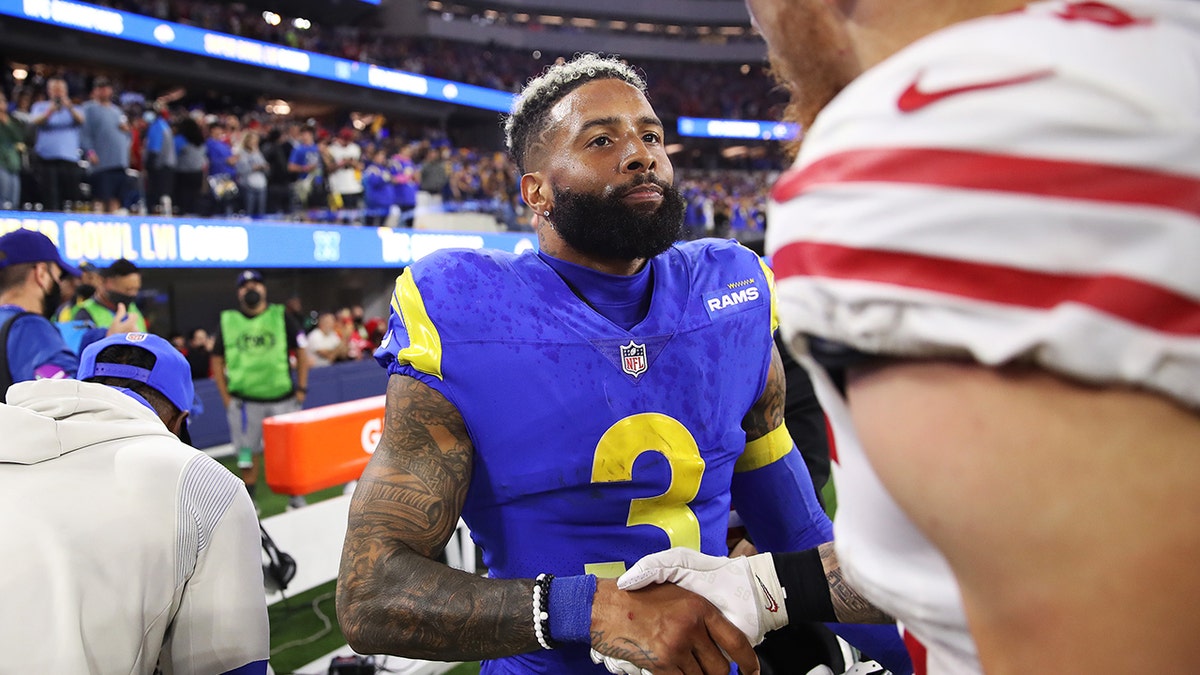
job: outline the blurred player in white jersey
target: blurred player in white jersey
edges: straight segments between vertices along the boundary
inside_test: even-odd
[[[786,339],[812,371],[836,436],[839,508],[834,532],[840,567],[857,590],[906,625],[918,673],[1178,673],[1200,627],[1200,488],[1200,25],[1200,1],[1031,2],[1012,0],[747,0],[771,49],[773,65],[795,95],[789,115],[808,129],[796,165],[774,187],[768,234]],[[821,364],[833,356],[848,372],[845,398],[831,385]],[[656,577],[687,582],[687,560],[683,570]],[[796,582],[779,572],[785,590]]]

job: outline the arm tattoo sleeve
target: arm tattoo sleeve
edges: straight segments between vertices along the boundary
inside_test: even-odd
[[[491,580],[449,568],[433,559],[442,550],[457,524],[471,477],[473,449],[463,420],[455,407],[435,390],[414,379],[394,374],[389,381],[383,436],[353,496],[337,587],[337,611],[340,625],[350,644],[362,653],[392,654],[434,660],[477,660],[537,650],[531,616],[532,580]]]
[[[772,346],[772,356],[766,384],[762,395],[743,419],[742,426],[746,433],[748,442],[761,438],[784,422],[784,417],[786,382],[784,365],[776,348]]]
[[[839,621],[847,623],[866,623],[870,624],[889,623],[894,621],[891,617],[864,598],[849,584],[842,573],[833,542],[820,545],[819,550],[828,583],[835,614]]]

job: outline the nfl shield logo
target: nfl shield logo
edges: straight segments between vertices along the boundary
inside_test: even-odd
[[[631,340],[629,344],[624,346],[620,346],[621,361],[623,371],[636,378],[647,370],[646,346],[643,344],[636,344]]]

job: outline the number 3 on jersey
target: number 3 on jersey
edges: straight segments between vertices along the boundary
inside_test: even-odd
[[[601,483],[630,481],[636,459],[645,452],[656,451],[665,456],[671,471],[671,481],[667,490],[659,496],[632,499],[626,526],[652,525],[666,532],[671,547],[682,546],[699,550],[701,541],[698,520],[688,504],[697,497],[705,466],[694,437],[679,421],[660,413],[643,413],[624,418],[612,425],[601,437],[594,454],[591,483]],[[589,563],[584,571],[602,577],[617,577],[625,570],[625,562]]]

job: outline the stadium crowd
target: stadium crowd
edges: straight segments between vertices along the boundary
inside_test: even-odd
[[[168,213],[194,216],[272,218],[311,222],[334,222],[410,226],[418,208],[492,213],[507,230],[528,230],[528,216],[519,200],[517,170],[506,154],[493,149],[455,145],[446,133],[432,126],[392,125],[380,114],[357,114],[324,123],[220,105],[218,101],[188,97],[182,89],[163,90],[152,83],[110,80],[103,76],[39,65],[23,66],[25,78],[13,81],[0,124],[0,207],[23,210]],[[714,169],[712,157],[680,172],[680,186],[689,201],[688,235],[729,234],[759,238],[768,184],[783,160],[768,150],[721,162],[736,169]],[[86,124],[72,125],[68,110],[51,111],[60,95],[84,119],[109,120],[101,133],[85,133]],[[676,164],[687,168],[689,158],[681,153]],[[97,148],[110,148],[102,159]]]
[[[324,26],[309,22],[307,29],[297,27],[293,21],[267,22],[261,14],[239,3],[216,3],[199,0],[110,0],[98,4],[153,17],[293,48],[516,93],[539,68],[572,55],[523,50],[386,34],[374,26]],[[786,99],[763,64],[705,62],[701,64],[666,60],[638,59],[637,67],[645,72],[650,98],[662,115],[763,120],[778,119]]]

